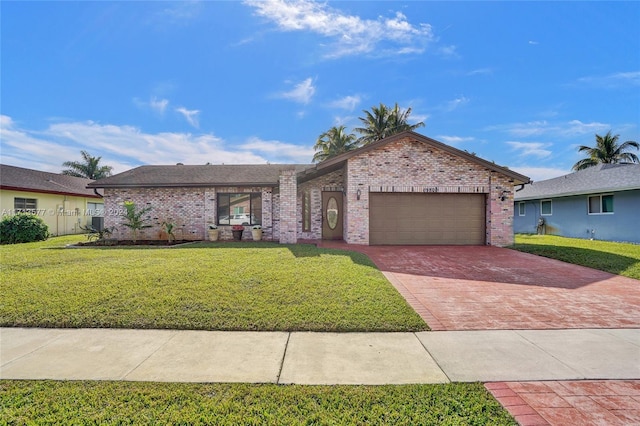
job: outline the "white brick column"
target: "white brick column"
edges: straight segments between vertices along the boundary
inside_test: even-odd
[[[296,218],[297,188],[297,180],[295,170],[282,170],[279,179],[280,199],[279,210],[280,208],[279,242],[282,244],[293,244],[297,243],[297,223]]]

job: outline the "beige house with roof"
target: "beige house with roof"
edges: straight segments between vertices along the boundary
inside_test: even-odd
[[[0,207],[3,216],[12,215],[18,212],[31,212],[42,218],[48,227],[51,235],[59,235],[76,234],[86,232],[79,227],[91,225],[101,228],[104,214],[104,206],[101,194],[96,190],[86,188],[92,180],[7,165],[0,165]]]
[[[105,225],[118,227],[114,238],[130,239],[130,231],[121,225],[124,202],[130,201],[141,207],[152,207],[147,218],[154,227],[141,231],[140,239],[162,239],[161,222],[169,221],[176,224],[178,239],[205,240],[209,225],[217,225],[223,239],[231,239],[231,227],[261,225],[266,239],[286,243],[295,243],[300,240],[341,239],[350,244],[379,245],[488,245],[505,246],[513,243],[513,202],[514,186],[529,183],[529,178],[503,167],[414,132],[403,132],[317,164],[205,165],[142,166],[89,184],[90,188],[104,189]],[[242,238],[251,240],[251,232],[245,232]]]

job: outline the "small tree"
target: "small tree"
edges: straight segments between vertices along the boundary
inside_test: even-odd
[[[153,208],[151,206],[147,207],[140,210],[136,210],[135,203],[131,202],[125,202],[124,205],[126,212],[125,216],[125,220],[122,224],[132,230],[132,240],[135,245],[137,238],[137,234],[140,230],[152,227],[153,226],[148,223],[148,219],[143,217],[147,213]]]
[[[46,240],[49,235],[48,228],[43,219],[33,214],[27,213],[20,213],[10,216],[5,216],[0,223],[0,244],[9,244],[22,243]]]
[[[173,222],[165,221],[163,223],[162,221],[162,226],[167,234],[167,240],[170,244],[173,240],[175,243],[175,236],[174,231],[175,225]]]

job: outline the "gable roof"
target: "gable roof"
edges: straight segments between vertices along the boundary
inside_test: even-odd
[[[348,152],[336,156],[317,164],[313,170],[308,169],[305,176],[300,180],[309,180],[315,177],[342,168],[348,159],[369,151],[374,150],[407,137],[419,142],[429,145],[433,147],[482,166],[490,170],[504,174],[515,181],[515,184],[522,184],[530,182],[530,178],[486,160],[433,139],[412,131],[405,131],[369,144]]]
[[[0,189],[42,193],[47,193],[88,197],[95,198],[101,198],[101,195],[97,195],[94,190],[86,187],[93,181],[88,179],[47,172],[40,171],[2,164],[0,167]]]
[[[123,188],[146,187],[200,187],[223,186],[278,186],[281,170],[295,170],[299,172],[314,166],[301,164],[261,164],[259,165],[150,165],[140,166],[116,175],[95,181],[88,186],[92,188]]]
[[[640,164],[599,164],[599,165],[555,178],[537,182],[527,185],[520,191],[515,192],[515,200],[518,201],[535,199],[567,196],[640,189]]]

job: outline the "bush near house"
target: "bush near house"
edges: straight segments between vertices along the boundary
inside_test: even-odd
[[[33,242],[46,240],[49,235],[48,228],[43,219],[33,214],[27,213],[18,213],[18,214],[4,217],[0,222],[0,244],[11,244]]]

